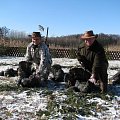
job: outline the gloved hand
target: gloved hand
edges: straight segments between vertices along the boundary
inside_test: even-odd
[[[96,85],[96,81],[95,76],[96,75],[92,74],[89,80],[87,80]]]

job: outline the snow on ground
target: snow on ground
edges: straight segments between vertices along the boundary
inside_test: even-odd
[[[0,119],[7,120],[28,120],[28,119],[32,120],[36,120],[38,119],[36,115],[38,110],[46,110],[46,108],[49,98],[42,92],[44,91],[40,89],[39,91],[33,90],[33,92],[30,92],[30,89],[19,92],[11,91],[1,91],[0,94]],[[102,119],[109,120],[116,120],[120,119],[120,86],[115,86],[114,88],[118,93],[114,98],[113,100],[109,101],[109,102],[96,97],[88,100],[89,103],[97,102],[97,107],[107,107],[108,110],[106,111],[98,111],[97,113],[94,111],[92,111],[95,116],[90,116],[88,117],[77,114],[74,116],[76,116],[76,120],[100,120],[98,119],[104,120]],[[18,67],[19,66],[17,66],[20,61],[25,60],[23,57],[0,57],[0,71],[5,70],[12,67],[15,69]],[[53,60],[53,64],[59,64],[63,66],[63,70],[66,72],[68,72],[70,67],[76,66],[79,65],[77,59],[58,58],[54,58]],[[119,61],[113,60],[115,61],[109,61],[108,77],[110,78],[112,76],[117,73],[118,70],[120,70],[120,61]],[[16,77],[7,78],[3,77],[0,77],[0,86],[1,84],[5,84],[9,85],[13,83],[18,78]],[[53,92],[53,95],[56,96],[56,100],[62,101],[68,97],[64,94],[60,95],[61,94],[59,90],[57,90]],[[58,117],[59,116],[56,120],[62,120],[62,116],[61,113],[58,113]],[[45,117],[43,114],[43,119],[45,119]],[[111,98],[109,95],[107,96],[110,98]],[[52,120],[52,116],[51,119]]]

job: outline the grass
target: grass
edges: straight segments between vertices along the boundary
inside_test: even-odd
[[[67,95],[67,99],[66,99],[61,102],[60,100],[56,100],[56,97],[55,97],[50,97],[54,99],[48,101],[48,103],[47,110],[49,111],[38,111],[37,116],[38,114],[40,118],[43,114],[47,117],[47,119],[51,117],[52,117],[52,119],[58,118],[58,117],[62,116],[62,119],[65,120],[73,119],[73,120],[77,119],[76,118],[76,116],[74,116],[79,114],[83,116],[87,116],[91,115],[95,116],[97,114],[94,114],[90,111],[98,111],[98,109],[106,111],[104,110],[109,110],[105,107],[100,107],[98,108],[97,106],[97,102],[90,103],[89,104],[88,99],[91,99],[97,97],[107,101],[112,100],[108,98],[110,97],[105,96],[107,95],[105,94],[93,93],[89,94],[81,93],[76,93],[72,91],[68,91],[63,94]],[[114,97],[110,95],[112,99]],[[50,95],[52,96],[52,94]]]
[[[120,45],[109,45],[104,48],[108,51],[120,51]]]
[[[26,93],[29,95],[33,92],[38,91],[38,88],[33,88],[35,89],[29,88],[18,87],[15,83],[10,84],[9,85],[7,84],[0,84],[0,92],[9,91],[13,91],[18,93],[28,90],[30,90]]]
[[[97,102],[91,102],[93,103],[88,102],[88,100],[96,97],[109,102],[110,101],[114,98],[114,96],[113,94],[109,94],[110,97],[106,96],[106,94],[94,93],[89,94],[85,93],[75,92],[72,90],[67,90],[58,92],[58,95],[55,95],[54,92],[56,91],[48,90],[47,88],[41,91],[43,92],[39,93],[48,97],[48,102],[46,110],[42,111],[41,109],[36,112],[36,117],[37,115],[40,120],[43,119],[45,120],[50,119],[59,119],[57,118],[62,117],[63,120],[70,120],[70,119],[74,120],[76,119],[76,115],[88,116],[93,115],[91,116],[96,116],[97,114],[97,112],[106,111],[107,109],[106,107],[100,106],[98,108]],[[33,92],[40,92],[41,89],[35,88],[25,88],[19,87],[14,83],[10,84],[0,84],[0,92],[9,91],[13,91],[17,93],[17,94],[22,92],[26,90],[27,90],[27,94],[28,96],[32,95]],[[61,99],[63,95],[64,95],[68,96],[66,98],[61,100],[60,97]],[[92,112],[93,111],[95,112]]]

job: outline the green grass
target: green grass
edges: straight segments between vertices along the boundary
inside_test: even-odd
[[[48,102],[47,109],[44,111],[40,110],[36,112],[36,114],[40,120],[43,115],[47,116],[45,117],[46,120],[50,118],[55,119],[57,119],[59,117],[59,113],[61,117],[62,115],[62,119],[65,120],[71,120],[69,119],[75,120],[76,118],[76,116],[74,116],[79,114],[83,116],[87,116],[91,115],[96,116],[96,114],[94,114],[90,111],[100,111],[101,110],[104,111],[108,109],[105,107],[100,107],[100,110],[99,110],[98,110],[97,106],[97,102],[95,102],[89,103],[88,100],[96,97],[109,102],[110,101],[114,98],[114,95],[110,94],[109,96],[111,97],[106,96],[106,94],[94,93],[89,94],[85,93],[75,92],[73,90],[61,91],[58,96],[57,96],[52,93],[56,91],[49,90],[46,88],[47,89],[42,90],[41,94],[45,95],[45,96],[49,97]],[[9,91],[13,91],[17,93],[23,92],[23,91],[27,90],[27,94],[28,96],[32,95],[33,92],[40,92],[41,89],[39,88],[25,88],[19,87],[14,83],[12,84],[0,84],[0,92]],[[68,97],[62,101],[58,98],[63,95],[65,95]],[[56,99],[57,97],[57,101]]]
[[[97,104],[97,102],[88,103],[88,99],[91,99],[97,97],[107,101],[111,100],[110,98],[106,96],[106,94],[93,93],[89,94],[81,93],[76,93],[72,91],[65,92],[66,96],[67,94],[67,99],[66,99],[63,101],[62,102],[58,100],[56,102],[56,97],[50,97],[52,98],[52,99],[48,101],[48,102],[47,110],[49,111],[40,111],[37,113],[40,117],[41,116],[44,114],[46,115],[47,119],[51,117],[52,115],[52,119],[55,119],[60,116],[57,114],[59,113],[63,116],[62,118],[66,120],[72,119],[75,120],[76,118],[76,116],[74,116],[79,114],[83,116],[87,116],[91,115],[95,116],[95,114],[93,115],[94,114],[90,111],[98,111]],[[102,111],[109,110],[105,107],[101,107],[100,110],[104,110]],[[111,96],[112,99],[115,96]],[[52,94],[50,95],[52,96]]]

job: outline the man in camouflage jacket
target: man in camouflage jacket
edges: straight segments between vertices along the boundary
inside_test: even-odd
[[[107,91],[108,77],[107,70],[108,66],[108,62],[106,57],[104,49],[100,43],[97,43],[99,42],[95,39],[99,36],[98,35],[94,35],[92,30],[85,32],[85,34],[81,36],[81,39],[85,41],[84,42],[80,47],[79,45],[78,52],[78,60],[84,68],[90,72],[92,77],[88,78],[88,82],[89,80],[90,84],[93,84],[92,87],[97,84],[98,80],[99,81],[100,87],[101,92],[105,92]]]
[[[50,70],[52,62],[51,55],[49,51],[49,49],[47,45],[46,45],[44,41],[42,41],[40,32],[33,32],[32,35],[32,41],[27,47],[26,54],[25,59],[26,57],[26,61],[32,62],[35,66],[36,67],[35,71],[35,75],[39,77],[40,77],[41,81],[45,81],[49,78],[48,77]]]

